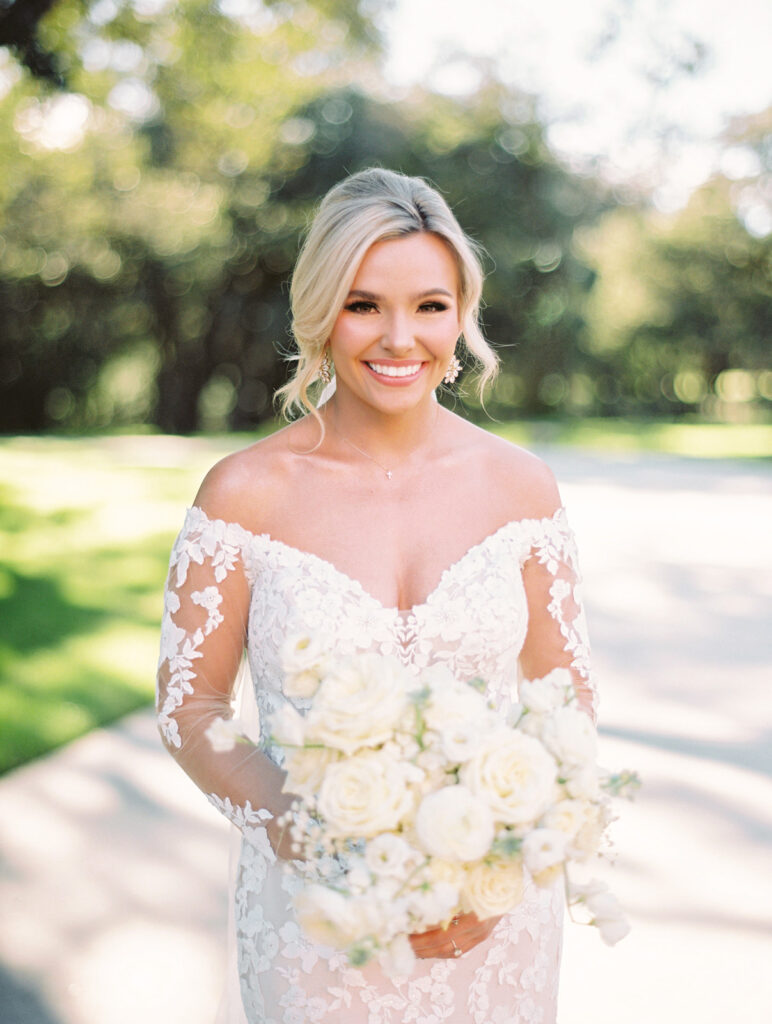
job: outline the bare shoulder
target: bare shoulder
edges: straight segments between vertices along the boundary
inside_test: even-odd
[[[469,446],[468,451],[487,483],[493,487],[506,505],[512,518],[543,518],[552,516],[561,505],[559,488],[552,470],[542,459],[526,449],[473,424],[465,423],[465,432]]]
[[[291,456],[289,437],[293,432],[293,424],[225,457],[213,466],[206,475],[196,496],[195,504],[200,507],[212,518],[238,523],[255,532],[260,529],[260,510],[272,507],[281,491],[282,480],[286,476],[288,460]]]

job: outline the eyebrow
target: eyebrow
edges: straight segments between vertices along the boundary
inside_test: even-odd
[[[444,295],[450,298],[454,298],[453,294],[444,288],[436,287],[438,288],[429,289],[410,297],[416,301],[432,295]],[[348,297],[357,297],[372,301],[379,301],[383,296],[368,291],[356,289],[352,289],[349,293]]]

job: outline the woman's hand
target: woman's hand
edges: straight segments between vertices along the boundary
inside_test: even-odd
[[[501,917],[486,918],[483,922],[479,920],[473,912],[455,916],[447,928],[438,927],[419,933],[411,934],[409,938],[415,955],[419,958],[454,958],[459,957],[486,939],[491,933]]]

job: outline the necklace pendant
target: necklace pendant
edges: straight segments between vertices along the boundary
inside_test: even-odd
[[[391,479],[393,474],[391,470],[386,470],[386,475],[387,479]]]

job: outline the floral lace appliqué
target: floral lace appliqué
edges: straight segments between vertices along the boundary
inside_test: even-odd
[[[395,656],[417,672],[437,662],[447,665],[459,679],[485,678],[491,701],[504,715],[516,699],[520,656],[530,623],[523,571],[531,559],[550,577],[544,619],[552,624],[561,664],[570,664],[577,686],[593,692],[573,537],[562,509],[548,519],[513,521],[483,540],[445,571],[426,601],[407,612],[384,607],[357,582],[323,559],[236,525],[208,519],[200,509],[192,509],[172,553],[161,649],[164,682],[159,693],[159,722],[170,749],[180,749],[177,717],[207,665],[208,638],[221,629],[229,614],[221,587],[233,572],[243,570],[251,588],[246,643],[265,751],[271,756],[266,725],[269,714],[284,705],[279,651],[286,636],[301,632],[322,634],[337,655],[372,650]],[[229,1024],[245,1019],[254,1024],[555,1024],[562,917],[561,894],[528,885],[523,903],[498,923],[489,939],[457,960],[422,960],[410,979],[387,979],[375,964],[353,969],[342,954],[310,943],[298,928],[291,909],[292,893],[299,883],[274,856],[264,828],[268,813],[230,796],[218,787],[209,800],[245,834],[235,880],[234,907],[241,1006],[223,1019]],[[193,588],[187,581],[193,564],[207,568],[207,584]],[[184,607],[197,609],[196,627],[185,630],[181,625]],[[308,702],[293,701],[302,714]]]

